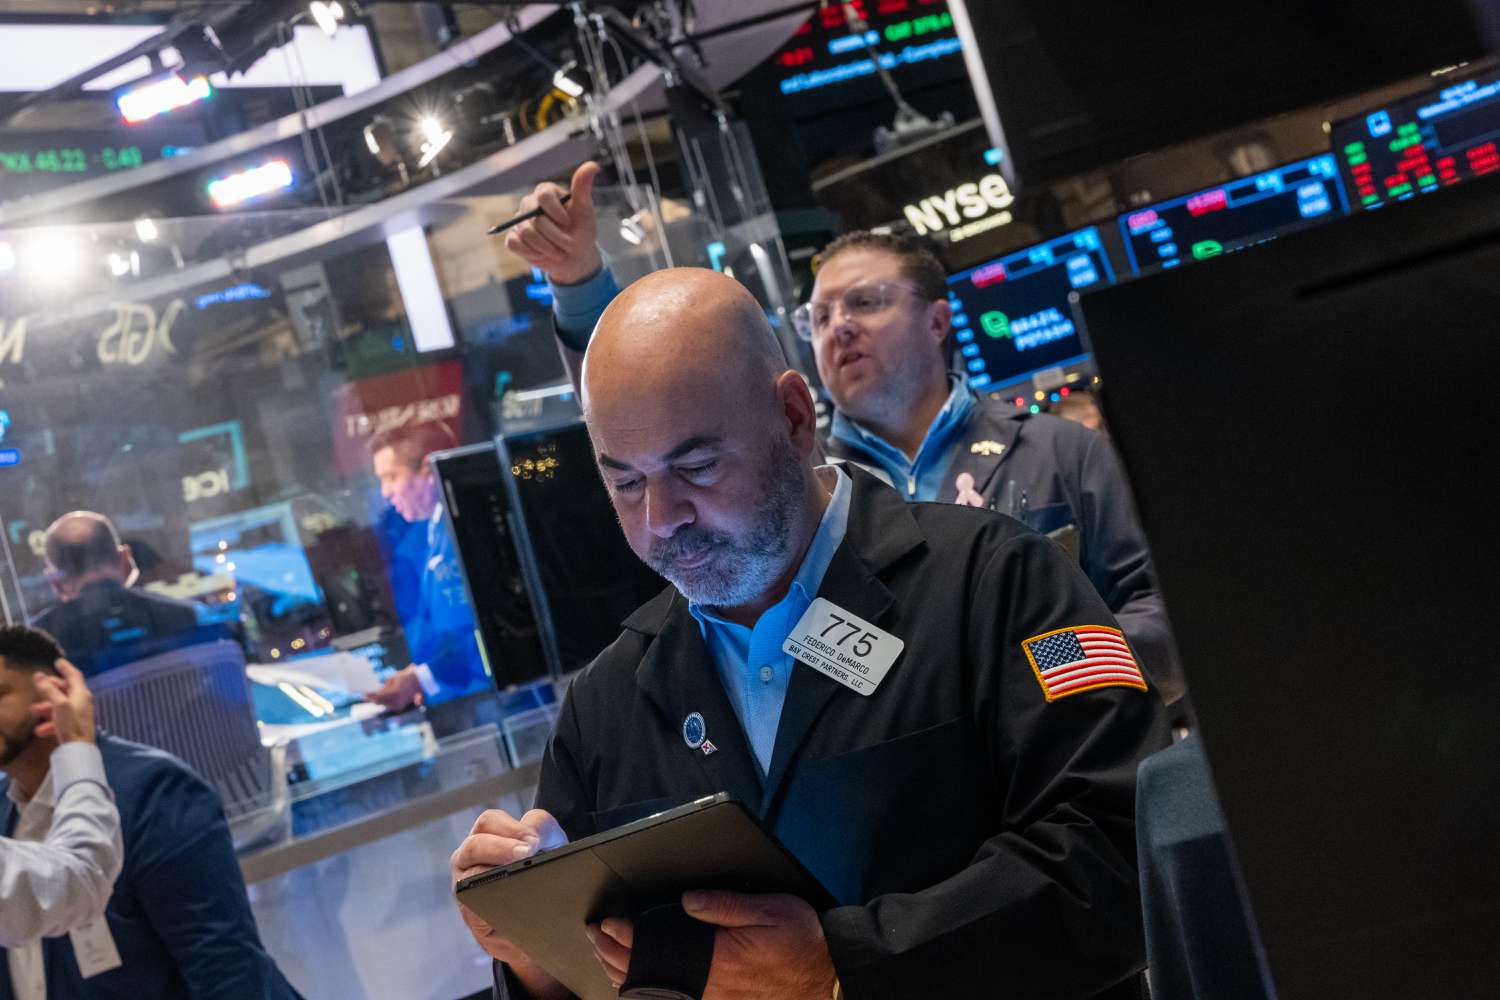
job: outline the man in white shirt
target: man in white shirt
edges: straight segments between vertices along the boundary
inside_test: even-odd
[[[39,957],[38,938],[66,933],[102,915],[122,863],[120,822],[95,740],[92,698],[79,671],[62,658],[59,647],[46,633],[20,626],[0,626],[0,766],[12,777],[7,792],[21,814],[12,836],[0,838],[0,947],[8,948],[12,977]]]

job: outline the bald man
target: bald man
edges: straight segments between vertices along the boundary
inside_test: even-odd
[[[814,261],[817,279],[809,301],[793,314],[793,328],[812,345],[816,367],[835,409],[819,444],[827,459],[854,463],[889,481],[909,500],[954,502],[1000,510],[1069,545],[1171,704],[1184,696],[1185,684],[1143,531],[1136,519],[1128,483],[1107,438],[1047,414],[1037,414],[969,387],[963,372],[950,370],[951,312],[942,263],[919,244],[895,235],[853,231],[827,245]],[[516,224],[505,234],[506,247],[546,273],[554,295],[554,329],[565,366],[576,381],[578,362],[600,315],[619,289],[596,244],[599,223],[592,199],[599,165],[588,161],[573,173],[567,204],[561,187],[545,181],[522,200],[521,210],[540,209],[542,215]]]
[[[101,513],[75,510],[58,518],[45,532],[45,572],[60,602],[37,617],[34,624],[56,638],[85,676],[178,646],[230,635],[227,629],[201,629],[196,608],[193,604],[132,587],[139,574],[128,546],[121,542],[111,521]]]
[[[655,273],[627,288],[606,310],[583,362],[583,404],[600,471],[632,550],[674,585],[627,620],[623,633],[572,685],[542,766],[535,808],[520,818],[486,811],[452,857],[456,879],[722,790],[733,794],[820,879],[841,905],[820,914],[798,897],[686,891],[685,912],[716,928],[703,1000],[1138,996],[1144,960],[1132,830],[1135,766],[1167,741],[1163,711],[1096,590],[1055,544],[997,513],[957,505],[915,504],[861,469],[813,467],[815,408],[807,384],[784,364],[761,309],[739,284],[707,270],[674,270]],[[465,909],[477,942],[497,960],[497,996],[558,998],[569,993],[525,954]],[[623,983],[631,965],[634,927],[614,916],[576,932],[588,936],[610,981]],[[833,648],[837,661],[814,667],[816,645]]]

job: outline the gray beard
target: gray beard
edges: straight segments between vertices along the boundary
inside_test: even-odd
[[[714,607],[733,607],[747,603],[762,594],[785,572],[803,484],[801,465],[789,441],[779,440],[772,444],[768,465],[771,476],[751,527],[741,536],[691,526],[653,544],[648,563],[693,603]],[[701,553],[707,547],[712,553],[702,565],[685,569],[677,567],[678,560]]]

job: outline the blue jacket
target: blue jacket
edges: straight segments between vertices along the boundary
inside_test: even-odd
[[[440,505],[426,525],[426,547],[421,572],[417,608],[402,621],[412,663],[427,663],[442,691],[428,702],[443,701],[490,687],[477,644],[473,612],[466,593],[445,510]]]
[[[105,912],[123,966],[84,981],[80,975],[68,936],[43,941],[48,1000],[301,1000],[262,946],[220,802],[214,792],[182,762],[163,752],[102,734],[97,739],[121,816],[125,862]],[[3,794],[7,782],[0,779],[0,828],[9,835],[17,820],[15,806]],[[14,999],[4,948],[0,949],[0,1000]]]

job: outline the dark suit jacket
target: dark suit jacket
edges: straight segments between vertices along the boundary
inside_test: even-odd
[[[1164,708],[1154,691],[1107,686],[1048,701],[1021,644],[1068,626],[1115,624],[1095,589],[1056,545],[1007,517],[958,505],[904,502],[897,493],[856,467],[848,528],[818,594],[904,640],[904,648],[874,693],[863,697],[807,666],[794,667],[765,784],[685,599],[672,588],[631,616],[622,635],[571,686],[543,763],[536,805],[553,813],[573,840],[721,790],[742,800],[842,903],[821,920],[839,977],[849,1000],[913,1000],[1012,997],[1082,998],[1133,993],[1144,958],[1134,839],[1135,770],[1142,757],[1167,744]],[[699,712],[717,752],[707,756],[683,742],[683,719]]]
[[[1030,527],[1045,534],[1071,525],[1079,529],[1079,563],[1114,615],[1169,703],[1178,700],[1185,688],[1162,597],[1157,588],[1146,539],[1136,517],[1130,488],[1108,438],[1077,423],[1046,414],[1034,415],[1005,401],[981,395],[971,413],[936,500],[954,503],[957,477],[966,472],[974,477],[976,490],[995,511],[1019,516],[1007,508],[1010,496],[1026,498],[1025,513],[1019,515]],[[846,441],[829,439],[824,448],[827,456],[872,466],[874,461]]]
[[[43,943],[48,1000],[301,1000],[262,946],[219,799],[179,760],[159,751],[100,733],[98,740],[108,780],[121,815],[124,863],[106,910],[106,918],[124,966],[85,980],[80,975],[69,937],[48,938]],[[0,829],[9,835],[16,821],[15,805],[2,795],[7,782],[0,778]],[[4,949],[0,949],[0,1000],[14,1000]]]
[[[223,636],[223,628],[200,627],[195,605],[138,588],[127,588],[112,581],[97,581],[83,587],[76,599],[56,605],[39,615],[33,623],[56,638],[70,660],[87,676],[175,648]]]

